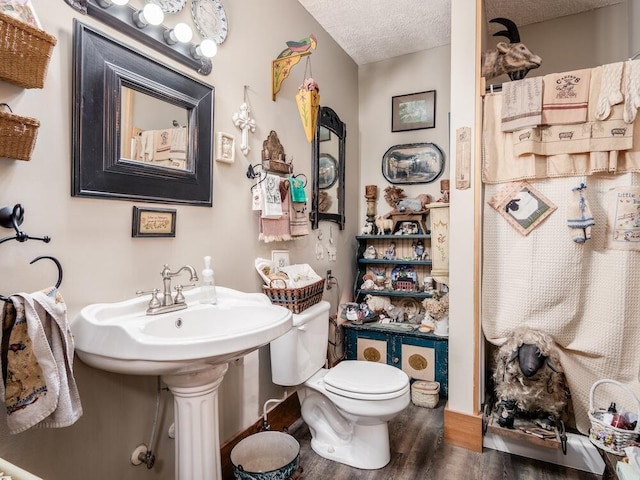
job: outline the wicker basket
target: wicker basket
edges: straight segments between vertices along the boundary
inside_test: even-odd
[[[624,448],[628,446],[629,442],[633,441],[637,439],[640,426],[640,422],[636,424],[636,428],[633,430],[622,429],[614,427],[603,420],[608,411],[604,409],[594,409],[594,397],[596,389],[599,385],[606,383],[611,383],[624,390],[629,397],[633,398],[636,408],[637,413],[640,419],[640,402],[634,393],[626,386],[616,381],[607,379],[603,379],[594,383],[591,388],[590,395],[590,403],[588,415],[591,423],[591,428],[589,434],[589,438],[592,443],[599,448],[607,452],[617,455],[625,455]]]
[[[296,314],[301,312],[310,307],[318,303],[322,298],[324,288],[325,278],[307,286],[298,288],[276,288],[263,286],[263,291],[269,298],[273,304],[282,306],[287,308]]]
[[[438,405],[439,399],[440,383],[432,381],[415,381],[411,387],[411,399],[414,404],[421,407],[434,408]]]
[[[0,13],[0,80],[6,81],[25,88],[43,88],[47,69],[53,48],[57,42],[55,37],[26,23],[4,14]]]
[[[5,112],[1,110],[7,104],[0,104],[0,157],[28,161],[30,159],[35,143],[40,122],[32,118],[19,116],[9,112]]]

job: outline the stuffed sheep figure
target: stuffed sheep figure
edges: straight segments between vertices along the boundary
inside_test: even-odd
[[[529,418],[541,418],[549,420],[554,424],[563,417],[567,407],[569,393],[556,344],[550,336],[541,331],[524,326],[515,329],[496,353],[493,377],[498,408],[498,424],[512,429],[515,416],[525,416]]]

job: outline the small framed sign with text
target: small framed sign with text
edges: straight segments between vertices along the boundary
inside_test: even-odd
[[[176,225],[176,219],[177,211],[174,209],[148,208],[137,207],[133,206],[133,214],[132,237],[175,237]]]

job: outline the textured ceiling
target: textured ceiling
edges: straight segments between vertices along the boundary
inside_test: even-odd
[[[308,11],[357,64],[365,64],[444,45],[450,44],[450,0],[299,0],[300,4]],[[485,18],[505,17],[511,19],[519,26],[540,22],[554,18],[579,13],[622,2],[623,0],[485,0]],[[492,24],[487,30],[491,32],[503,27]]]

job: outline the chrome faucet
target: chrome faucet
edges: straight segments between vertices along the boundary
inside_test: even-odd
[[[137,295],[151,293],[152,297],[149,303],[147,311],[147,315],[154,315],[156,314],[170,312],[188,308],[184,296],[182,293],[183,288],[187,286],[195,286],[195,283],[183,285],[177,285],[175,288],[176,292],[175,299],[171,293],[171,278],[180,274],[185,270],[190,273],[190,282],[198,282],[198,277],[195,268],[187,264],[174,272],[171,271],[169,265],[165,264],[161,272],[163,283],[163,290],[162,299],[158,299],[159,289],[156,288],[150,291],[137,291]]]

